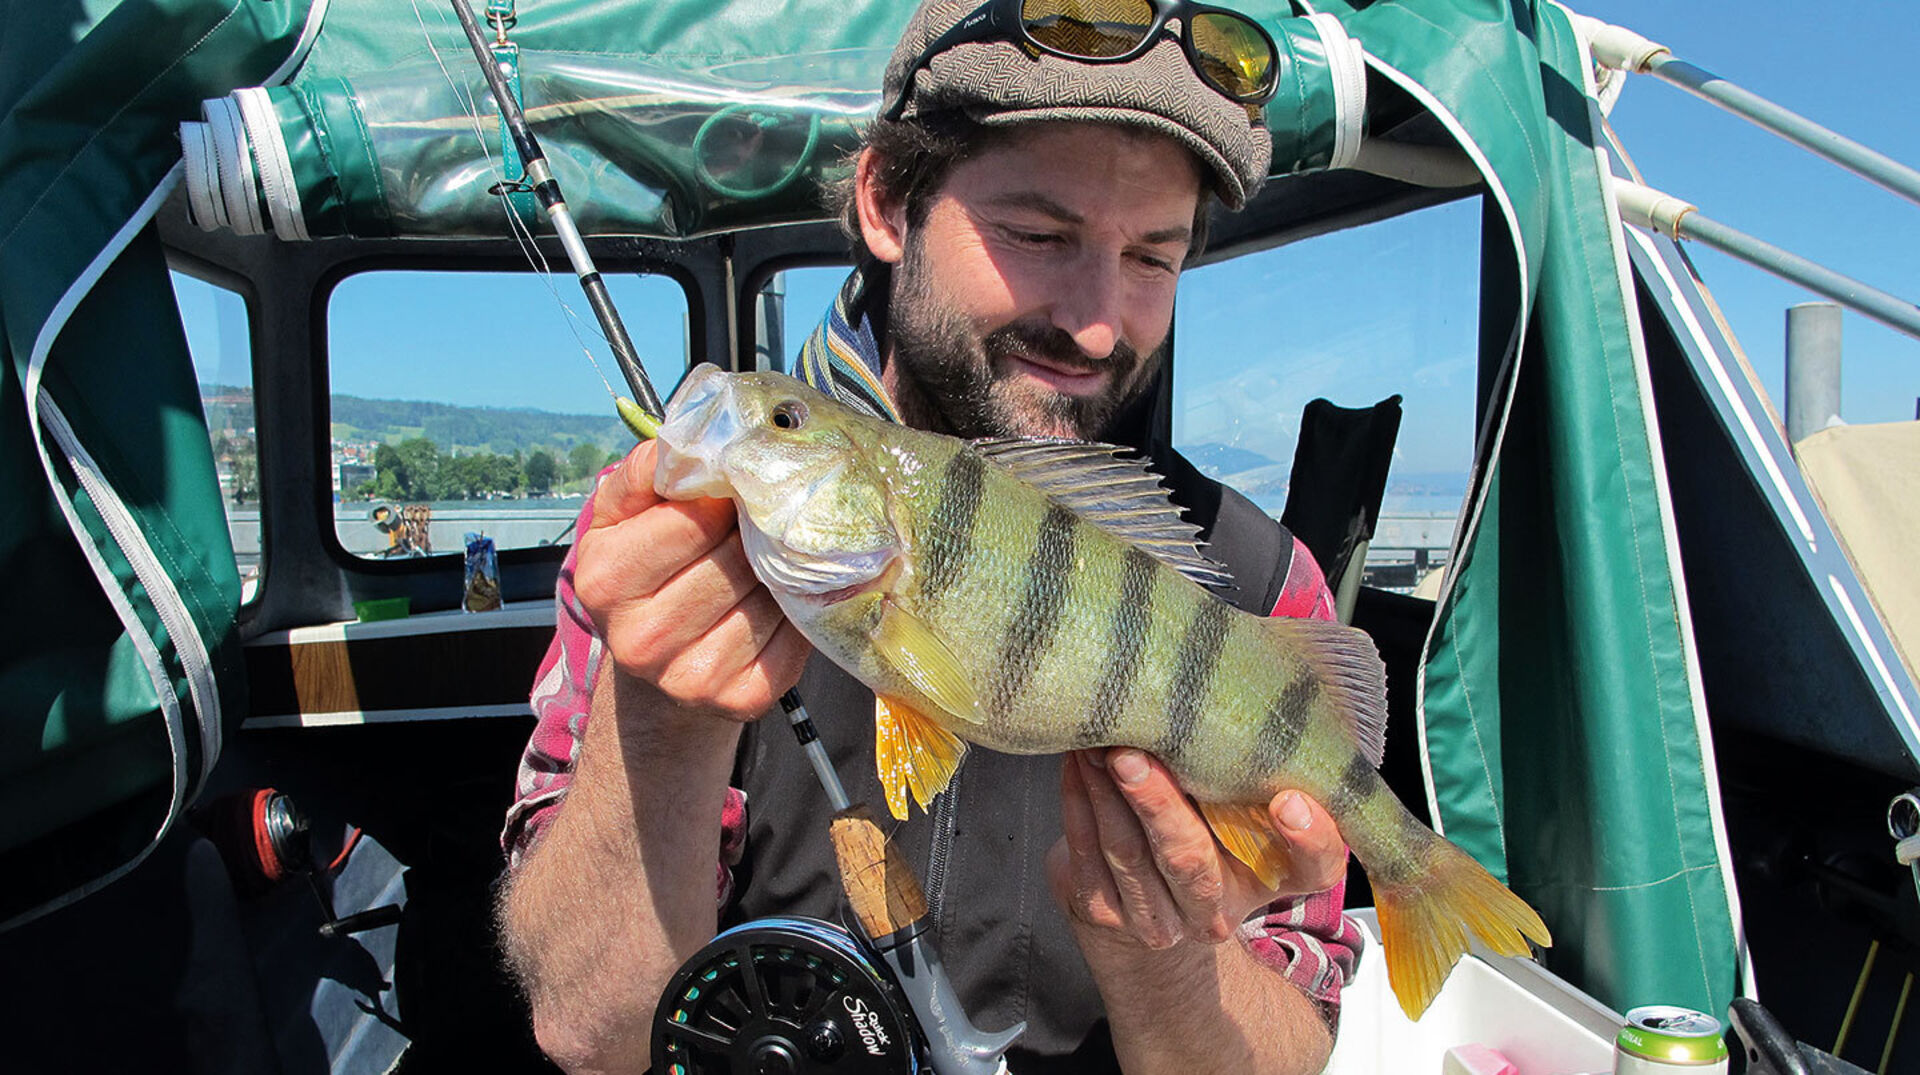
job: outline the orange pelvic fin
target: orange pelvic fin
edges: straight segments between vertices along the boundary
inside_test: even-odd
[[[1199,802],[1198,807],[1220,843],[1239,860],[1250,868],[1268,888],[1276,887],[1288,864],[1289,848],[1275,832],[1265,805],[1227,804]]]
[[[876,696],[875,715],[877,772],[891,813],[898,820],[908,819],[908,794],[924,811],[935,796],[947,788],[968,746],[936,722],[899,699]]]

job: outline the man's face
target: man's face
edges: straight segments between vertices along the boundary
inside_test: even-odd
[[[930,204],[924,225],[908,226],[901,210],[893,214],[904,238],[895,271],[890,317],[892,355],[886,371],[889,388],[915,423],[962,436],[1015,435],[1098,439],[1119,410],[1141,392],[1164,361],[1177,279],[1188,248],[1201,187],[1196,159],[1171,139],[1102,125],[1059,123],[1019,128],[994,148],[956,166]]]

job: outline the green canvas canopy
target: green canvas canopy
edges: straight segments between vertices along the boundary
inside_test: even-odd
[[[297,65],[307,27],[306,8],[183,1],[88,7],[8,4],[0,44],[0,250],[0,459],[0,556],[11,595],[0,631],[0,681],[8,701],[0,725],[0,872],[9,877],[0,922],[20,922],[106,884],[136,864],[180,816],[218,757],[222,736],[245,712],[234,627],[239,586],[197,387],[159,244],[148,222],[181,173],[177,125],[203,98],[282,78]]]
[[[489,193],[519,175],[465,43],[444,5],[338,0],[262,5],[213,0],[113,5],[102,0],[80,20],[42,4],[8,3],[0,55],[0,324],[4,324],[0,540],[15,588],[0,667],[12,703],[0,721],[0,870],[37,881],[8,895],[0,919],[29,913],[115,877],[180,815],[244,701],[232,650],[238,590],[193,376],[150,219],[177,184],[197,224],[303,243],[334,238],[499,238],[545,227],[526,197]],[[1591,60],[1575,22],[1560,5],[1467,0],[1246,1],[1286,52],[1285,79],[1266,115],[1275,140],[1274,182],[1233,231],[1279,220],[1296,235],[1337,224],[1352,205],[1302,192],[1388,188],[1378,177],[1485,189],[1478,428],[1473,487],[1422,659],[1418,727],[1434,821],[1541,910],[1557,938],[1546,964],[1616,1008],[1658,1001],[1720,1012],[1743,986],[1742,940],[1654,391],[1634,258],[1642,255],[1617,218]],[[519,95],[585,233],[669,240],[821,218],[815,190],[853,144],[909,6],[897,0],[655,0],[523,1],[496,56],[512,66]],[[1441,137],[1395,139],[1397,125],[1366,110],[1369,83],[1411,100]]]

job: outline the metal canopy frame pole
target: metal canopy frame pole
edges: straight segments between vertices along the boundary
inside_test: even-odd
[[[1920,306],[1839,273],[1702,215],[1694,204],[1615,175],[1612,182],[1621,218],[1627,223],[1666,234],[1675,239],[1692,239],[1786,279],[1920,340]]]
[[[1641,69],[1646,73],[1678,87],[1916,203],[1920,203],[1920,172],[1774,103],[1715,74],[1667,53],[1654,57]]]
[[[1800,285],[1920,340],[1920,307],[1695,212],[1685,215],[1677,224],[1680,238],[1692,239]]]

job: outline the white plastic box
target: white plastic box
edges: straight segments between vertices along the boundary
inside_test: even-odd
[[[1440,1075],[1448,1048],[1475,1043],[1494,1049],[1513,1062],[1521,1075],[1583,1075],[1612,1072],[1614,1034],[1622,1024],[1621,1016],[1532,961],[1504,957],[1477,947],[1453,971],[1433,1004],[1417,1023],[1406,1018],[1388,985],[1384,955],[1373,908],[1349,911],[1368,939],[1353,979],[1343,989],[1339,1033],[1325,1075]]]

